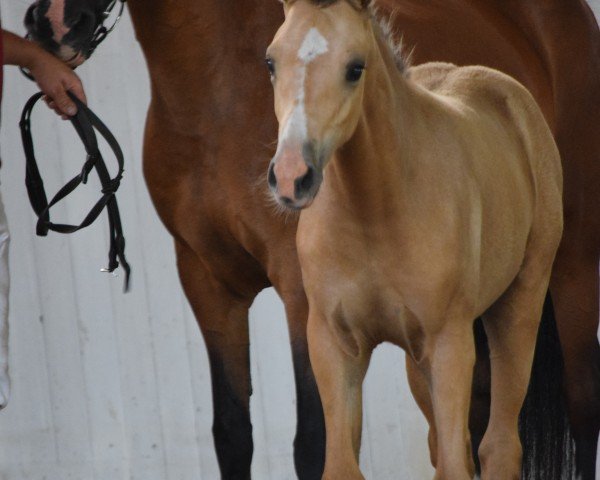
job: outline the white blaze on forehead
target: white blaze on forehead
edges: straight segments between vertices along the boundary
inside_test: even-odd
[[[281,140],[283,141],[291,138],[302,141],[307,138],[307,119],[305,109],[305,92],[306,70],[307,66],[314,60],[328,51],[328,42],[322,35],[317,28],[312,27],[307,33],[297,53],[298,59],[302,61],[302,65],[298,70],[298,80],[299,88],[296,97],[296,104],[286,123]]]
[[[328,42],[321,34],[318,29],[313,27],[308,31],[298,52],[298,58],[306,64],[311,62],[320,55],[325,54],[328,50]]]

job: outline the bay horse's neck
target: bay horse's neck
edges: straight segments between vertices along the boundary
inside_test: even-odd
[[[153,104],[163,106],[173,112],[212,109],[211,104],[230,105],[245,95],[252,98],[269,84],[263,61],[266,49],[277,27],[282,21],[282,9],[276,4],[262,0],[238,0],[234,2],[219,0],[129,0],[128,2],[137,37],[145,54],[152,82]]]
[[[411,150],[416,147],[412,139],[421,117],[422,96],[407,80],[397,68],[392,54],[383,39],[379,39],[380,55],[375,61],[369,61],[363,101],[363,111],[357,127],[352,137],[335,155],[325,178],[336,195],[342,195],[344,206],[352,208],[355,214],[363,218],[376,219],[380,214],[386,218],[389,214],[389,207],[402,204],[402,197],[408,193],[398,184],[408,177],[413,170]]]
[[[170,44],[188,41],[186,47],[207,54],[219,55],[227,44],[244,43],[249,50],[259,40],[263,39],[268,43],[272,34],[263,30],[270,30],[277,27],[282,22],[282,12],[279,6],[259,0],[238,0],[231,2],[220,0],[129,0],[128,3],[138,38],[145,50],[148,42],[163,41]],[[258,37],[248,38],[247,33],[255,33]],[[188,36],[193,32],[193,37]]]

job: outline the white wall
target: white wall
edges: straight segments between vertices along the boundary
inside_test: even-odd
[[[86,87],[90,105],[118,136],[127,156],[126,175],[118,195],[127,239],[127,254],[134,269],[132,294],[121,294],[122,279],[98,272],[106,264],[107,241],[105,217],[87,230],[69,237],[52,234],[47,238],[35,237],[33,216],[24,187],[24,162],[17,125],[21,107],[35,89],[13,69],[7,69],[2,110],[2,191],[12,234],[11,259],[11,350],[13,393],[9,407],[0,414],[0,480],[113,480],[124,479],[157,480],[218,479],[218,472],[211,436],[212,411],[208,365],[204,345],[177,279],[171,240],[155,216],[141,175],[141,139],[149,91],[144,64],[127,16],[90,62],[79,70]],[[292,442],[295,426],[291,361],[282,306],[271,289],[256,301],[251,316],[254,395],[252,401],[255,447],[252,477],[258,480],[293,479]],[[399,349],[384,345],[377,350],[366,383],[364,443],[361,460],[366,477],[374,480],[432,478],[426,445],[425,423],[406,387],[403,356]],[[53,192],[79,171],[85,155],[69,125],[58,121],[41,106],[33,119],[39,159],[48,191]],[[53,210],[54,218],[76,223],[99,196],[98,184]],[[4,26],[22,33],[20,23],[29,0],[1,0]]]

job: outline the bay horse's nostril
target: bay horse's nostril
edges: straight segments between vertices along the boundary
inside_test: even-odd
[[[268,172],[268,183],[271,189],[275,190],[277,186],[277,180],[274,171],[274,164],[275,163],[271,162]]]
[[[301,198],[310,191],[314,184],[315,178],[315,170],[313,166],[309,166],[306,174],[301,177],[297,178],[294,183],[295,187],[295,195],[297,198]]]

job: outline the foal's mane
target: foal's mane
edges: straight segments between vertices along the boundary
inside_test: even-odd
[[[407,75],[407,70],[410,65],[410,54],[405,55],[402,39],[396,40],[394,36],[393,15],[387,18],[380,14],[378,10],[373,5],[372,0],[344,0],[357,10],[362,12],[366,12],[370,17],[377,34],[381,35],[393,55],[396,66],[401,73]],[[342,0],[308,0],[319,8],[326,8]],[[285,4],[290,5],[298,0],[282,0]]]

